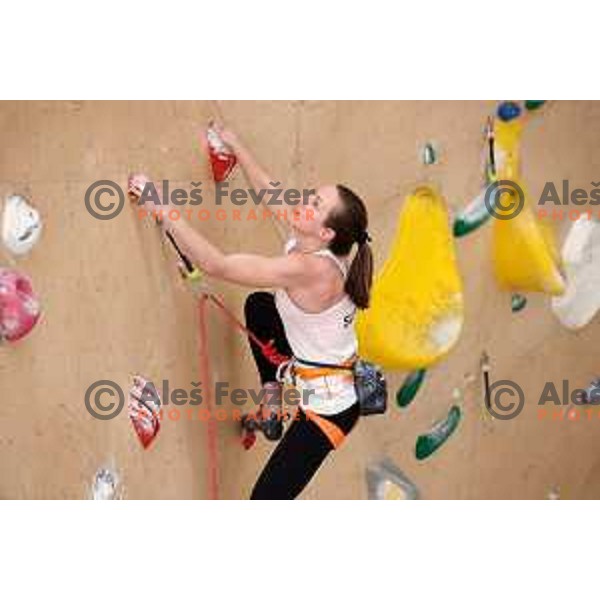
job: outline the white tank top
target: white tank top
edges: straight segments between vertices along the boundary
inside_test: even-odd
[[[350,298],[346,295],[334,305],[319,313],[307,313],[297,306],[285,291],[283,289],[275,291],[275,302],[284,326],[286,335],[294,356],[311,361],[334,364],[338,364],[351,358],[356,354],[358,347],[354,326],[356,307]],[[320,414],[330,415],[343,411],[356,402],[356,397],[353,384],[337,374],[310,380],[296,379],[300,388],[314,392],[310,395],[308,404],[302,404],[304,408],[309,408]],[[313,254],[327,256],[335,262],[345,279],[348,266],[329,250],[320,250]],[[286,245],[285,250],[288,254],[295,246],[296,240],[292,238]]]

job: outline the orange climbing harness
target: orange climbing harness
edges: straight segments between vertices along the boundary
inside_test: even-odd
[[[295,363],[293,364],[291,373],[303,379],[313,379],[328,376],[339,376],[353,380],[353,366],[355,361],[354,359],[346,361],[335,367],[300,367]]]
[[[313,411],[308,409],[303,409],[306,415],[308,420],[312,420],[320,429],[324,435],[328,438],[334,449],[336,449],[342,444],[346,437],[345,433],[336,425],[332,422],[319,415]]]
[[[354,381],[354,374],[353,370],[357,357],[354,357],[335,366],[315,366],[303,367],[299,366],[297,360],[292,360],[289,365],[292,381],[295,381],[296,376],[306,380],[314,379],[329,376],[336,376],[345,378],[352,382]],[[339,427],[329,420],[313,411],[309,409],[302,409],[308,420],[312,420],[320,429],[328,439],[335,450],[342,444],[346,437],[345,433]]]

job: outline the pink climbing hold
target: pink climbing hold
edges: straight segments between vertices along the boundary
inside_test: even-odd
[[[152,382],[141,376],[135,375],[133,378],[133,385],[129,393],[128,413],[136,433],[144,449],[147,449],[152,442],[157,436],[160,429],[160,413],[161,401],[157,391]]]
[[[7,268],[0,268],[0,340],[6,340],[10,342],[18,341],[30,333],[40,318],[40,305],[37,297],[33,290],[31,280],[25,275],[16,270]]]

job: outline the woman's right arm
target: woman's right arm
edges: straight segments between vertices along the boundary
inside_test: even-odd
[[[272,219],[278,233],[283,240],[287,240],[290,234],[289,227],[289,222],[282,215],[281,210],[288,210],[284,207],[278,211],[274,211],[266,204],[264,204],[264,199],[272,197],[267,193],[268,190],[279,189],[283,189],[281,183],[270,176],[260,165],[253,155],[232,131],[217,125],[213,125],[225,144],[229,146],[235,154],[240,165],[250,185],[258,195],[265,189],[261,206],[265,208],[271,213]]]

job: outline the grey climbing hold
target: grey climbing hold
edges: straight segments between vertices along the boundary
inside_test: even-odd
[[[401,470],[389,459],[384,459],[378,463],[369,465],[366,472],[368,496],[369,500],[414,500],[419,499],[419,491],[415,484],[407,478]]]
[[[428,165],[432,165],[437,163],[437,154],[436,150],[434,146],[431,142],[427,142],[423,148],[422,153],[422,160],[423,164]]]

